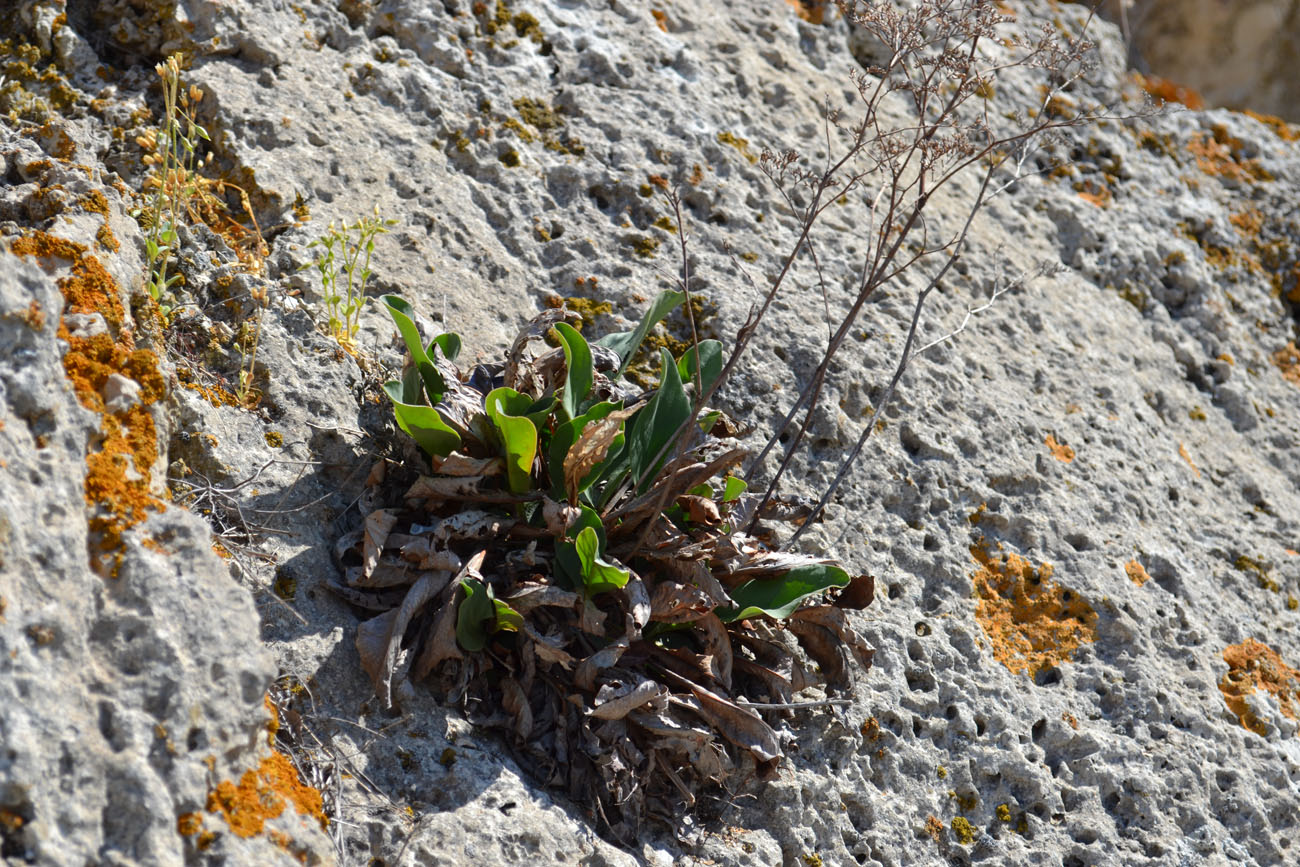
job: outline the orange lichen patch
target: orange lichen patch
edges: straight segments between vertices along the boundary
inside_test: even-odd
[[[120,326],[124,319],[124,311],[119,298],[116,283],[94,256],[86,255],[86,248],[74,242],[52,236],[39,230],[11,241],[10,248],[14,254],[45,259],[64,259],[72,264],[72,275],[59,283],[66,301],[65,313],[100,313],[111,326]]]
[[[1245,144],[1229,134],[1226,127],[1217,123],[1211,129],[1211,133],[1199,133],[1188,145],[1188,150],[1195,157],[1199,170],[1208,175],[1244,182],[1271,181],[1274,177],[1260,164],[1258,159],[1244,157]]]
[[[1247,109],[1242,113],[1267,126],[1277,135],[1285,141],[1291,142],[1300,140],[1300,127],[1290,125],[1279,117],[1257,113]]]
[[[219,408],[223,406],[240,406],[239,400],[225,388],[215,384],[209,386],[200,384],[193,381],[193,373],[189,368],[178,367],[176,373],[178,380],[183,387],[198,394],[206,400],[214,407]]]
[[[329,823],[323,811],[322,796],[318,790],[301,782],[293,765],[283,753],[272,752],[257,769],[246,771],[237,785],[230,781],[223,781],[209,794],[207,808],[210,813],[220,813],[236,836],[246,839],[262,832],[266,822],[281,815],[289,804],[300,814],[316,819],[324,829]]]
[[[1066,723],[1072,727],[1070,728],[1077,730],[1079,726],[1078,719],[1072,714],[1067,711],[1062,713],[1061,718]]]
[[[791,6],[800,18],[813,24],[819,25],[824,22],[826,10],[830,3],[826,0],[786,0],[787,4]]]
[[[1195,473],[1198,478],[1201,474],[1199,469],[1194,462],[1184,444],[1180,442],[1178,446],[1178,452],[1180,456],[1191,468]]]
[[[1141,87],[1153,97],[1164,102],[1177,102],[1192,110],[1201,110],[1205,107],[1203,99],[1199,93],[1193,89],[1158,76],[1135,73],[1135,78]]]
[[[1131,581],[1138,586],[1142,586],[1151,578],[1141,563],[1134,559],[1125,564],[1125,572]]]
[[[1110,189],[1104,184],[1090,179],[1074,183],[1074,189],[1081,198],[1097,207],[1108,208],[1113,201],[1113,195]]]
[[[117,252],[120,248],[120,243],[116,238],[107,222],[106,222],[96,231],[96,241],[101,248],[111,252]]]
[[[1074,450],[1071,446],[1064,444],[1058,442],[1053,435],[1049,434],[1045,439],[1045,443],[1055,459],[1061,462],[1069,463],[1074,460],[1076,455]]]
[[[1256,236],[1263,227],[1264,219],[1263,213],[1258,208],[1250,207],[1244,211],[1230,215],[1229,222],[1243,234],[1249,236]]]
[[[1300,686],[1300,673],[1284,663],[1278,654],[1266,645],[1253,639],[1225,648],[1222,655],[1229,669],[1219,684],[1229,710],[1236,715],[1244,727],[1262,736],[1267,733],[1267,726],[1252,712],[1245,698],[1262,688],[1276,697],[1284,716],[1297,720],[1297,690]]]
[[[1293,340],[1284,347],[1273,354],[1273,360],[1280,370],[1284,378],[1300,387],[1300,351]]]
[[[183,836],[192,836],[198,833],[202,829],[203,818],[201,814],[197,812],[189,812],[177,816],[177,829],[179,834]]]
[[[972,577],[977,600],[975,618],[991,640],[994,657],[1014,673],[1036,674],[1041,670],[1068,660],[1075,649],[1085,642],[1095,642],[1097,615],[1090,604],[1073,592],[1050,580],[1053,568],[1045,562],[1036,570],[1029,561],[1013,553],[994,557],[981,545],[972,546],[970,550],[979,567]]]
[[[941,821],[935,815],[929,815],[925,823],[925,832],[937,843],[942,839],[945,829]]]
[[[122,327],[125,317],[116,282],[84,246],[37,231],[14,240],[9,248],[16,254],[46,260],[65,260],[71,273],[59,281],[67,313],[99,313],[109,325],[111,332],[88,337],[74,337],[61,325],[58,334],[68,345],[63,367],[81,406],[101,416],[100,441],[86,456],[85,500],[89,510],[88,525],[103,551],[115,552],[119,563],[124,531],[144,520],[149,509],[162,510],[163,503],[151,494],[151,470],[159,454],[155,424],[147,407],[165,397],[165,383],[158,369],[158,358],[150,351],[136,348],[130,331]],[[107,413],[102,392],[113,375],[125,376],[139,385],[141,403],[117,414]]]
[[[660,9],[651,9],[651,15],[655,20],[658,27],[662,32],[668,32],[667,22],[668,18],[667,13]]]

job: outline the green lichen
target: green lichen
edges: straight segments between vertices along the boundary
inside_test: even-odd
[[[1012,817],[1010,806],[1007,804],[1001,804],[996,807],[996,815],[1000,822],[1010,822]]]
[[[516,150],[510,149],[500,155],[498,159],[504,165],[511,168],[518,167],[521,163],[520,156]]]
[[[638,256],[642,258],[651,258],[655,256],[660,245],[660,241],[656,238],[652,236],[641,236],[630,242],[634,252]]]
[[[524,121],[542,132],[554,131],[562,128],[564,124],[561,111],[542,102],[525,97],[514,100],[513,104],[516,110]]]
[[[752,164],[757,163],[758,158],[749,147],[748,140],[726,131],[717,133],[716,140],[721,144],[729,145],[739,151],[746,160]]]
[[[1259,587],[1277,593],[1281,587],[1272,575],[1273,569],[1272,563],[1262,562],[1246,555],[1239,555],[1234,562],[1234,569],[1254,576]]]
[[[267,445],[273,448],[281,448],[283,445],[283,435],[277,431],[268,431],[263,435]]]
[[[677,229],[677,225],[667,216],[661,216],[652,223],[657,228],[669,233],[676,233]]]
[[[512,118],[507,118],[501,126],[515,133],[520,139],[526,143],[531,143],[537,140],[537,136],[516,119]]]
[[[974,830],[971,824],[966,818],[958,816],[953,818],[950,823],[951,829],[958,842],[962,845],[970,845],[974,840]]]
[[[592,323],[596,317],[610,314],[613,308],[611,303],[607,301],[598,301],[593,299],[574,296],[564,298],[565,307],[569,310],[579,315],[581,319],[577,326],[578,330],[582,330],[586,326]]]

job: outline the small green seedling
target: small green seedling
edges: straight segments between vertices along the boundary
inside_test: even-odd
[[[308,248],[319,248],[315,260],[304,267],[314,266],[320,275],[327,312],[329,333],[345,348],[351,347],[358,329],[360,314],[366,299],[365,290],[372,273],[370,266],[376,237],[387,233],[389,228],[397,224],[396,220],[381,218],[377,204],[372,216],[359,219],[355,223],[329,224],[326,234],[308,244]],[[340,287],[340,270],[345,279]]]

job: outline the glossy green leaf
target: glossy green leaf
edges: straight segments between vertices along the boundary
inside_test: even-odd
[[[396,295],[385,295],[381,300],[397,327],[416,367],[420,372],[431,406],[441,401],[446,389],[445,381],[432,363],[422,342],[414,320],[414,311],[408,302]]]
[[[637,493],[643,493],[648,486],[655,472],[670,455],[659,456],[661,451],[691,414],[691,406],[683,388],[677,367],[668,351],[661,348],[661,381],[655,395],[630,421],[627,437],[628,458],[632,477],[641,482]]]
[[[530,491],[532,468],[537,452],[538,438],[536,424],[522,415],[534,404],[531,398],[507,387],[501,387],[490,392],[485,399],[485,412],[495,427],[501,440],[506,460],[507,484],[512,493],[521,494]]]
[[[497,599],[493,599],[495,610],[495,631],[503,631],[518,632],[523,629],[524,621],[520,613],[504,601]]]
[[[458,608],[456,630],[457,641],[464,650],[471,652],[483,651],[490,633],[485,622],[490,618],[496,618],[496,608],[490,593],[490,589],[477,579],[467,578],[460,585],[465,594]]]
[[[554,328],[560,336],[567,366],[562,405],[568,419],[576,418],[580,413],[580,406],[590,391],[594,382],[594,370],[592,356],[587,342],[578,331],[566,323],[560,322]]]
[[[747,490],[748,485],[744,480],[734,476],[728,476],[725,481],[724,490],[722,500],[724,503],[734,501],[743,493]]]
[[[426,350],[426,354],[432,359],[434,354],[434,346],[438,347],[446,359],[454,362],[460,353],[462,346],[461,339],[457,333],[448,332],[439,335],[431,341]]]
[[[575,550],[581,564],[583,586],[589,596],[620,589],[625,586],[630,579],[629,570],[621,569],[603,560],[599,554],[600,542],[596,530],[589,526],[583,528],[574,541]]]
[[[674,290],[664,290],[654,301],[634,331],[608,335],[598,341],[598,344],[616,352],[621,360],[614,379],[622,376],[650,329],[685,300],[685,294]]]
[[[722,345],[720,341],[710,339],[701,341],[699,345],[688,350],[678,362],[678,370],[683,382],[694,383],[697,370],[699,370],[703,392],[707,391],[719,377],[723,366]]]
[[[403,401],[403,384],[394,380],[384,384],[384,389],[394,406],[395,417],[400,428],[414,439],[423,451],[430,455],[447,456],[461,445],[461,435],[446,423],[436,409],[428,406],[411,404]]]
[[[787,618],[806,599],[833,587],[847,586],[850,579],[848,573],[840,567],[821,564],[809,564],[794,568],[779,578],[753,579],[731,590],[730,594],[736,603],[736,608],[719,609],[715,612],[726,623],[764,614],[779,619]]]

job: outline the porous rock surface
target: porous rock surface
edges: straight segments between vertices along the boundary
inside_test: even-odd
[[[649,175],[684,183],[692,269],[713,333],[729,342],[756,295],[739,264],[761,285],[792,241],[790,216],[751,159],[764,145],[818,152],[822,98],[839,98],[865,49],[834,13],[817,24],[786,2],[668,3],[280,2],[241,0],[100,4],[96,13],[30,0],[3,26],[56,62],[79,96],[46,119],[13,119],[4,133],[0,266],[1,440],[0,855],[13,863],[381,863],[1214,865],[1294,863],[1300,817],[1296,692],[1300,651],[1300,355],[1295,354],[1300,154],[1292,127],[1225,111],[1168,112],[1072,131],[1057,150],[1070,167],[1029,177],[986,208],[961,269],[926,310],[922,339],[944,336],[1016,274],[1046,264],[1061,268],[1004,295],[914,365],[851,478],[805,544],[877,576],[878,600],[856,623],[878,652],[845,708],[821,707],[777,719],[790,738],[780,776],[708,803],[677,826],[618,843],[600,838],[585,805],[549,793],[516,770],[506,746],[415,685],[392,713],[376,702],[353,649],[358,613],[326,592],[332,542],[357,525],[375,461],[411,460],[376,389],[401,363],[400,346],[377,304],[364,310],[355,358],[321,332],[320,287],[302,267],[326,223],[378,212],[399,222],[376,246],[373,294],[396,291],[414,304],[425,332],[460,331],[470,352],[491,358],[550,294],[612,302],[588,327],[614,331],[672,278],[678,264]],[[173,505],[131,530],[117,576],[93,572],[83,480],[98,424],[60,371],[58,263],[12,253],[14,241],[38,229],[92,248],[140,308],[142,234],[125,215],[144,174],[130,142],[158,101],[151,65],[178,48],[188,52],[220,171],[248,187],[270,242],[264,277],[242,274],[224,240],[198,227],[183,240],[184,293],[202,310],[154,339],[169,386],[159,434],[171,492],[206,514],[230,561],[217,559],[200,519]],[[846,305],[863,213],[852,203],[829,213],[819,247],[827,298],[808,267],[779,301],[721,402],[768,433],[817,363],[829,318]],[[788,487],[814,495],[829,481],[892,370],[919,282],[913,277],[873,298]],[[204,807],[210,787],[256,766],[266,749],[263,697],[278,669],[282,741],[325,797],[332,841],[288,811],[267,832],[241,838]],[[1083,88],[1119,115],[1143,112],[1115,29],[1095,23],[1099,65]],[[232,343],[268,291],[256,369],[260,400],[251,412],[229,402],[241,357]],[[1082,6],[1016,3],[1021,24],[1078,27]],[[1021,73],[996,85],[1007,108],[1032,103],[1041,80]],[[75,178],[104,192],[110,217],[77,205]],[[204,814],[205,846],[177,824],[190,811]],[[92,247],[105,218],[122,249]],[[935,205],[959,217],[966,189]]]

